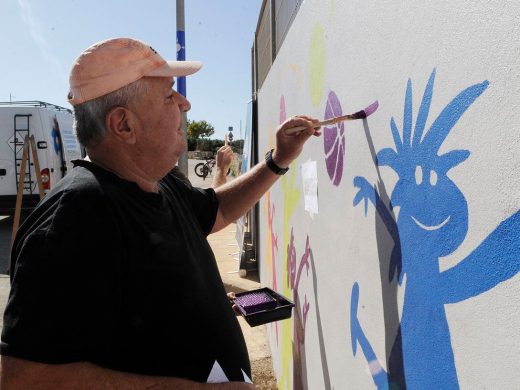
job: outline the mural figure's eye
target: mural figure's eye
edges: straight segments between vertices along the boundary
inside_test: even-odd
[[[421,167],[422,166],[416,166],[415,173],[415,177],[417,185],[419,185],[422,183],[423,179],[423,171]]]
[[[437,184],[438,177],[435,171],[433,170],[431,170],[430,175],[430,183],[433,187],[434,186]]]

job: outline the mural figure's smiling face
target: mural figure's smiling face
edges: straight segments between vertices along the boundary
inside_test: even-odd
[[[409,176],[395,187],[402,187],[401,199],[397,202],[401,207],[399,214],[398,223],[400,232],[415,238],[408,241],[426,248],[430,254],[436,257],[445,256],[454,251],[463,241],[467,232],[468,224],[467,213],[467,203],[462,193],[448,177],[445,172],[439,172],[433,167],[426,165],[416,165],[414,171],[409,171]]]

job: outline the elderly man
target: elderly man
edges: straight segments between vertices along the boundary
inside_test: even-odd
[[[190,102],[172,89],[175,77],[192,74],[202,66],[197,62],[167,62],[148,45],[134,39],[118,38],[96,43],[80,55],[71,69],[69,100],[74,108],[75,130],[88,155],[88,159],[75,161],[75,167],[44,199],[18,232],[11,256],[11,292],[5,313],[1,347],[2,361],[1,389],[83,389],[114,388],[135,389],[148,388],[173,389],[209,388],[228,389],[253,388],[247,349],[239,326],[226,295],[207,236],[234,221],[252,206],[298,156],[308,137],[321,134],[314,126],[317,120],[304,116],[294,117],[283,124],[277,132],[276,148],[255,168],[231,182],[214,189],[198,190],[171,172],[186,147],[181,129],[182,113],[190,109]],[[285,136],[285,128],[304,125],[307,129],[296,136]]]

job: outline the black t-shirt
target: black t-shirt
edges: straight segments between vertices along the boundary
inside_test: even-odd
[[[4,316],[1,349],[1,354],[52,364],[87,361],[112,369],[143,374],[181,377],[204,382],[217,362],[229,380],[244,380],[243,371],[251,377],[247,350],[239,324],[227,298],[212,251],[206,238],[215,221],[218,205],[214,190],[195,189],[172,173],[159,181],[159,194],[143,192],[135,183],[126,181],[89,162],[77,160],[74,168],[46,197],[20,228],[13,248],[11,260],[11,292]]]

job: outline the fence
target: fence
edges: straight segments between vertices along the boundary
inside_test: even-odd
[[[256,94],[257,90],[260,89],[272,65],[288,31],[298,11],[303,0],[264,0],[262,6],[258,22],[252,51],[253,93]]]

